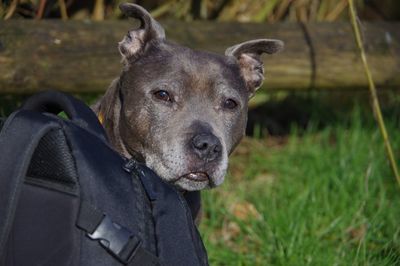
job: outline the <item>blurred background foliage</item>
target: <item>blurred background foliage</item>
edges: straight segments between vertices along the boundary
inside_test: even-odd
[[[327,21],[348,20],[347,10],[348,0],[137,0],[132,2],[141,5],[151,12],[156,19],[167,18],[172,18],[185,21],[196,20],[205,20],[253,22],[299,21],[303,22],[314,21]],[[117,6],[125,0],[92,0],[88,1],[68,0],[0,0],[0,17],[4,19],[17,18],[44,19],[55,18],[83,20],[88,19],[99,21],[107,19],[118,19],[122,17]],[[400,0],[356,0],[358,10],[361,19],[376,20],[395,20],[400,18]]]

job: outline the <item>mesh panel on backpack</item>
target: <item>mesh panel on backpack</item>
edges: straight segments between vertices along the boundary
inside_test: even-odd
[[[61,130],[51,130],[41,139],[33,155],[28,171],[27,176],[38,180],[56,182],[67,187],[74,189],[76,185],[77,176],[75,164],[64,134]]]

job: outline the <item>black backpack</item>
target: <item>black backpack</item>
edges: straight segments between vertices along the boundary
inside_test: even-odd
[[[2,126],[0,136],[0,265],[86,265],[208,265],[206,252],[191,215],[199,210],[199,193],[189,193],[183,196],[171,186],[163,181],[147,167],[135,161],[125,159],[110,147],[103,129],[94,113],[84,104],[71,96],[59,92],[49,91],[33,96],[18,110],[9,116]],[[70,119],[64,119],[56,115],[63,110]]]

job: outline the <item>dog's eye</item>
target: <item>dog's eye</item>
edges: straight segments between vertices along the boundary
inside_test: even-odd
[[[155,94],[153,94],[157,99],[162,101],[171,102],[172,100],[168,92],[164,90],[159,90],[153,93]]]
[[[232,99],[226,99],[223,103],[223,107],[227,109],[235,109],[238,105],[236,101]]]

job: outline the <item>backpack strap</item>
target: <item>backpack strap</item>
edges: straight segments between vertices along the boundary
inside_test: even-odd
[[[16,206],[19,198],[22,184],[30,163],[33,154],[41,138],[50,130],[61,127],[55,122],[50,122],[44,117],[38,113],[30,112],[24,110],[20,110],[12,114],[6,121],[0,133],[0,150],[1,154],[0,167],[1,170],[0,175],[0,258],[4,251],[5,243],[7,242],[12,223],[13,223]]]
[[[125,265],[130,265],[153,266],[160,265],[157,257],[153,255],[143,248],[141,240],[126,228],[114,222],[105,214],[87,202],[82,201],[80,205],[77,221],[77,227],[86,232],[88,237],[94,240],[98,240],[101,246],[107,250],[112,255]]]
[[[157,242],[158,257],[163,265],[179,265],[208,266],[208,260],[207,253],[193,220],[190,209],[184,197],[170,185],[162,180],[150,169],[144,165],[133,160],[128,160],[124,166],[126,171],[136,174],[140,179],[152,206],[152,214],[154,219]]]
[[[33,111],[51,113],[56,115],[63,111],[68,117],[72,121],[76,124],[83,128],[90,131],[102,139],[107,140],[105,132],[94,112],[86,105],[81,101],[65,93],[59,91],[47,90],[36,94],[32,96],[22,105],[21,109]]]

